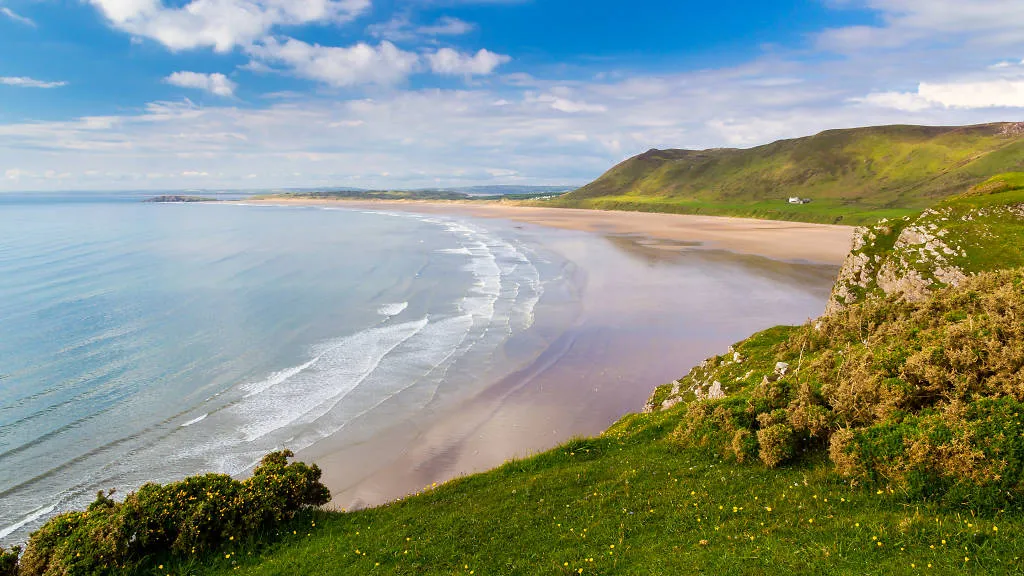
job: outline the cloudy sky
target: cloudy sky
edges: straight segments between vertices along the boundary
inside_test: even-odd
[[[889,123],[960,124],[1024,119],[1024,0],[651,0],[628,2],[613,0],[0,0],[0,190],[50,190],[310,187],[315,186],[406,187],[493,184],[581,184],[619,161],[649,148],[747,147],[831,128]]]

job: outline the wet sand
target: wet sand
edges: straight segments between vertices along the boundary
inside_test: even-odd
[[[853,228],[845,226],[725,217],[521,206],[498,203],[438,202],[420,201],[305,199],[276,198],[251,201],[246,203],[317,206],[340,205],[362,208],[411,211],[424,213],[465,215],[481,218],[497,218],[566,229],[594,232],[605,234],[634,235],[642,238],[689,244],[708,249],[716,249],[777,259],[839,265],[849,251]]]
[[[530,222],[516,227],[537,242],[575,262],[580,274],[580,312],[570,325],[551,332],[548,348],[528,366],[495,382],[483,383],[475,396],[398,423],[371,438],[354,441],[343,434],[323,440],[298,455],[321,466],[336,508],[350,509],[382,504],[456,477],[493,468],[511,458],[527,456],[555,446],[574,436],[598,434],[626,413],[639,411],[654,387],[684,375],[695,364],[760,329],[783,323],[799,323],[821,314],[853,229],[729,219],[626,213],[559,216],[560,210],[416,203],[401,203],[402,209]],[[394,210],[397,203],[343,203],[348,206]],[[660,222],[655,234],[639,234],[640,223]],[[781,259],[827,262],[823,264],[788,262],[748,254],[771,254]],[[606,218],[626,217],[626,223],[609,226]],[[581,232],[597,227],[604,233]],[[735,244],[724,239],[733,232]],[[737,251],[715,250],[726,245]],[[547,309],[557,315],[557,303]]]

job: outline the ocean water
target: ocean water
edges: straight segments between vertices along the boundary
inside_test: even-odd
[[[573,306],[573,265],[501,228],[457,218],[336,209],[205,204],[144,204],[134,194],[0,194],[0,543],[19,542],[54,513],[86,506],[100,489],[132,490],[147,481],[166,482],[203,470],[242,475],[266,452],[283,447],[300,450],[385,406],[380,425],[473,392],[482,382],[521,367],[543,349],[544,337],[530,337],[541,299],[556,295],[563,315]]]

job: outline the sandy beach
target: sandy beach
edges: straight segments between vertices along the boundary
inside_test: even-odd
[[[534,207],[494,203],[440,202],[417,201],[302,199],[274,199],[247,201],[256,204],[321,206],[340,205],[373,209],[402,210],[424,213],[465,215],[480,218],[496,218],[546,226],[605,234],[635,235],[654,245],[650,240],[696,245],[700,248],[726,250],[737,253],[763,256],[767,258],[839,265],[849,250],[853,227],[845,226],[739,218],[656,213]]]
[[[725,218],[447,203],[403,202],[349,202],[293,200],[261,203],[411,211],[502,220],[578,265],[582,309],[567,328],[562,320],[551,320],[546,350],[525,367],[494,382],[482,383],[479,393],[454,405],[442,406],[373,434],[369,439],[359,433],[360,423],[303,451],[299,457],[321,465],[336,508],[351,509],[382,504],[453,478],[493,468],[510,459],[544,451],[574,436],[598,434],[623,415],[640,409],[654,387],[684,375],[694,364],[758,330],[782,323],[800,323],[821,313],[840,262],[847,252],[852,229],[847,227]],[[540,308],[538,326],[563,312],[557,302]]]

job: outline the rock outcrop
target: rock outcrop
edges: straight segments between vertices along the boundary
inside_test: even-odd
[[[831,315],[870,296],[897,296],[912,302],[922,301],[937,288],[961,283],[967,276],[961,265],[967,254],[963,246],[952,238],[944,224],[951,216],[949,208],[926,210],[919,216],[895,221],[883,220],[872,227],[858,228],[850,251],[841,269],[826,309],[826,315]]]

